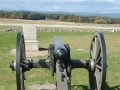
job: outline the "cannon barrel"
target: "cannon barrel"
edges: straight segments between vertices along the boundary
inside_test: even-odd
[[[54,48],[54,52],[55,58],[62,61],[65,60],[68,54],[68,53],[65,47],[58,36],[54,36],[54,44],[55,44]]]

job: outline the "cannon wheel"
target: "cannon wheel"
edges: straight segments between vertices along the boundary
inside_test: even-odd
[[[26,56],[25,51],[25,46],[23,32],[20,30],[19,29],[17,36],[16,49],[16,76],[17,86],[17,90],[24,90],[25,88],[25,79],[26,81],[25,76],[25,72],[24,72],[21,64],[24,59],[25,61]]]
[[[90,60],[91,60],[95,61],[93,62],[94,64],[94,68],[93,66],[94,70],[92,72],[90,69],[89,74],[89,80],[90,90],[104,90],[105,83],[106,77],[106,65],[107,67],[106,62],[107,62],[106,59],[107,61],[106,52],[106,47],[104,37],[102,33],[103,32],[95,32],[92,39],[90,49]]]

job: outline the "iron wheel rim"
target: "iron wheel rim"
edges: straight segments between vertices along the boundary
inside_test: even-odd
[[[17,36],[16,49],[16,78],[17,86],[17,90],[24,90],[25,88],[25,80],[26,80],[25,76],[25,72],[24,72],[21,64],[24,59],[25,61],[26,56],[25,51],[25,46],[23,32],[20,30],[19,29]]]

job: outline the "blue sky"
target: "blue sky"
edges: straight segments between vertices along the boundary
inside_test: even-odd
[[[97,12],[101,13],[100,12],[104,13],[108,12],[113,13],[120,13],[120,0],[0,0],[0,10],[22,10],[37,11],[53,11],[62,12],[60,11],[65,12]]]

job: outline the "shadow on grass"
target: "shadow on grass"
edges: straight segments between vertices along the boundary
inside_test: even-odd
[[[71,90],[89,90],[88,86],[82,85],[71,85]]]
[[[89,90],[89,86],[81,85],[72,85],[71,88],[71,90]],[[112,87],[110,87],[106,82],[105,90],[120,90],[120,85],[119,85]]]
[[[106,89],[104,90],[120,90],[120,85],[119,85],[112,87],[110,87],[106,82]]]

